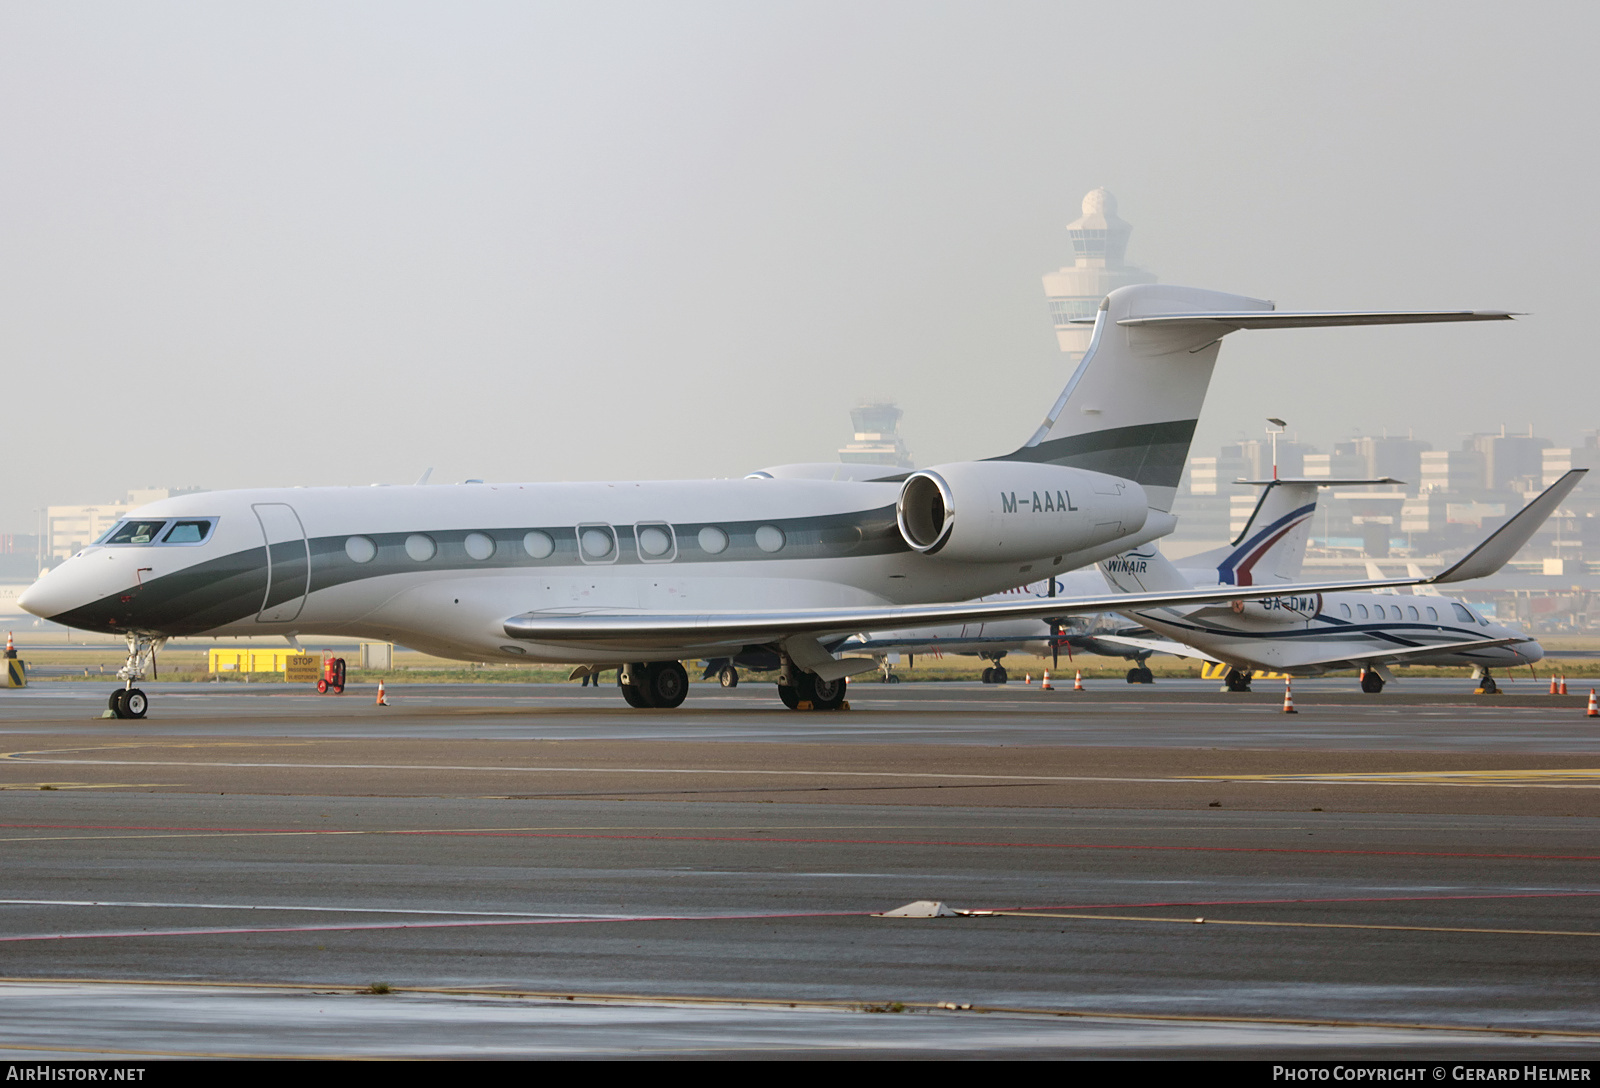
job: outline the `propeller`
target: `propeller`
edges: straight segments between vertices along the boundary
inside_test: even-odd
[[[1052,668],[1059,672],[1060,624],[1053,618],[1050,622],[1052,657]],[[1048,597],[1053,598],[1057,595],[1057,581],[1052,574],[1049,580]]]

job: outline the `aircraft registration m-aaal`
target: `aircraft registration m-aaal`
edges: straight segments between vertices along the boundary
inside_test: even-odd
[[[314,635],[386,640],[462,660],[547,662],[616,667],[624,698],[636,707],[676,707],[688,691],[682,659],[727,656],[758,646],[780,655],[779,695],[788,706],[838,707],[846,676],[874,663],[834,658],[829,645],[864,630],[1250,598],[1260,589],[1223,586],[1169,593],[1008,602],[970,600],[1116,555],[1170,532],[1177,522],[1169,513],[1222,338],[1236,330],[1508,319],[1504,311],[1282,313],[1263,300],[1190,288],[1139,284],[1110,293],[1095,318],[1091,346],[1037,431],[1012,453],[872,481],[793,478],[220,491],[175,497],[143,507],[30,587],[19,602],[31,613],[69,626],[126,635],[130,654],[109,704],[118,717],[143,718],[149,701],[136,685],[172,636]],[[1504,562],[1517,522],[1442,575],[1357,585],[1404,585],[1481,576]],[[1276,594],[1349,588],[1343,582],[1273,587]]]

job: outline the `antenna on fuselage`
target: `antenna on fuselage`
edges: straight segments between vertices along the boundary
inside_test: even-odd
[[[424,485],[428,482],[434,467],[428,467],[417,480],[414,486],[419,486]]]

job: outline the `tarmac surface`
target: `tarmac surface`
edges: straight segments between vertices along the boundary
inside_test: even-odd
[[[0,1055],[14,1059],[216,1056],[581,1057],[877,1057],[1582,1058],[1600,1057],[1600,720],[1585,717],[1586,688],[1562,699],[1525,680],[1501,697],[1472,697],[1464,680],[1408,680],[1375,697],[1337,680],[1294,683],[1296,716],[1282,714],[1282,684],[1231,697],[1211,683],[1093,684],[1088,692],[956,684],[857,685],[846,713],[786,712],[767,685],[696,686],[678,711],[630,711],[613,690],[561,685],[394,685],[379,708],[369,687],[325,698],[283,685],[148,684],[153,716],[141,722],[98,719],[109,685],[50,682],[0,696]],[[919,899],[969,913],[928,919],[873,916]]]

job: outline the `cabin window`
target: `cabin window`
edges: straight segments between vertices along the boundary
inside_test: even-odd
[[[786,542],[784,532],[775,525],[764,525],[757,529],[755,535],[755,542],[762,551],[769,553],[774,553],[782,549]]]
[[[352,536],[345,542],[345,550],[348,558],[357,563],[367,563],[374,559],[377,553],[377,548],[373,540],[365,536]]]
[[[1364,619],[1370,618],[1369,617],[1367,606],[1363,604],[1358,604],[1356,607],[1359,618]]]
[[[1383,605],[1374,605],[1373,609],[1376,619],[1387,619]]]
[[[616,552],[614,532],[610,526],[590,525],[578,527],[578,534],[581,556],[586,562],[615,561]]]
[[[665,561],[672,558],[674,539],[671,527],[664,523],[641,523],[635,527],[636,541],[641,560],[650,561]]]
[[[1348,603],[1341,603],[1339,607],[1342,615],[1345,618],[1352,618],[1352,611]]]
[[[729,544],[729,538],[725,531],[714,526],[708,526],[699,530],[697,540],[702,550],[710,554],[719,554],[726,550]]]
[[[532,530],[525,534],[523,541],[523,548],[532,559],[543,559],[549,557],[553,552],[555,547],[553,538],[547,533],[537,530]]]
[[[495,541],[488,535],[481,532],[471,532],[464,538],[464,547],[470,558],[481,561],[491,558],[495,552]]]
[[[1408,617],[1412,620],[1420,620],[1420,616],[1417,607],[1413,605],[1407,607]]]
[[[419,562],[425,562],[431,560],[437,552],[437,546],[432,537],[425,534],[411,534],[406,538],[405,549],[408,556],[413,560]]]
[[[1439,618],[1437,611],[1433,606],[1428,606],[1426,610],[1428,615],[1429,620],[1437,622]]]

